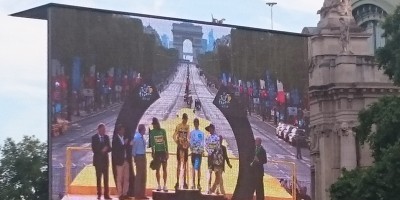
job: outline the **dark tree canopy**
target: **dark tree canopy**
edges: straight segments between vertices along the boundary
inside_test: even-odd
[[[375,160],[380,160],[382,156],[382,151],[387,148],[399,141],[400,137],[400,98],[395,96],[381,98],[378,102],[372,104],[367,110],[362,110],[359,114],[359,120],[360,124],[358,128],[357,134],[359,138],[361,143],[367,142],[370,144],[373,154]],[[371,129],[374,124],[376,126],[375,130]]]
[[[9,137],[0,148],[1,153],[0,168],[0,193],[1,199],[14,200],[19,200],[23,199],[30,200],[39,200],[48,199],[49,195],[48,188],[48,167],[47,144],[41,142],[33,136],[31,137],[25,136],[22,141],[17,143]]]
[[[303,37],[281,34],[236,29],[232,29],[230,34],[231,42],[229,46],[216,44],[213,52],[207,52],[199,57],[199,63],[208,79],[217,82],[222,73],[232,73],[237,79],[247,81],[265,79],[267,71],[285,84],[285,88],[289,90],[293,88],[297,88],[301,91],[306,92],[308,87],[307,55],[308,51],[307,38]]]
[[[384,69],[385,74],[389,76],[393,80],[396,85],[400,85],[400,27],[400,5],[395,11],[395,13],[387,17],[382,27],[385,31],[383,35],[386,39],[386,45],[383,47],[377,50],[377,60],[380,67]]]
[[[86,74],[92,65],[96,65],[96,72],[106,73],[112,67],[120,68],[127,72],[130,69],[140,72],[143,76],[149,76],[155,72],[157,73],[157,78],[153,79],[155,83],[163,81],[160,77],[165,78],[172,74],[178,61],[178,54],[175,50],[167,49],[156,43],[156,39],[154,34],[148,34],[144,32],[142,20],[128,16],[99,13],[88,11],[84,11],[59,8],[53,12],[52,22],[50,20],[51,42],[51,58],[59,60],[62,65],[66,67],[67,73],[70,74],[73,58],[77,57],[81,58],[83,70]]]
[[[334,184],[332,186],[330,190],[332,200],[378,200],[376,199],[385,200],[392,200],[397,199],[400,195],[400,183],[397,178],[400,177],[400,143],[396,141],[396,143],[383,151],[381,160],[377,162],[373,166],[363,169],[357,169],[350,171],[344,171],[343,176]]]

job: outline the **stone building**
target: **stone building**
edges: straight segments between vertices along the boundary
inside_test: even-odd
[[[397,5],[400,5],[400,0],[352,0],[352,13],[356,21],[357,25],[364,28],[367,32],[371,34],[371,38],[369,38],[370,50],[372,52],[378,48],[385,45],[385,39],[382,35],[384,31],[381,27],[381,25],[385,18],[388,14],[392,14],[394,12]]]
[[[379,70],[374,62],[374,49],[384,44],[384,38],[380,37],[382,31],[379,25],[387,14],[393,12],[395,1],[358,0],[354,1],[346,0],[325,0],[323,6],[318,12],[320,19],[317,27],[307,27],[303,29],[303,33],[311,35],[309,42],[309,83],[311,154],[312,159],[311,174],[312,195],[314,200],[330,200],[329,189],[341,174],[343,168],[349,170],[359,167],[369,166],[373,162],[368,145],[361,146],[356,141],[354,129],[358,124],[357,118],[360,110],[366,108],[380,97],[400,93],[399,88],[395,87],[384,73]]]

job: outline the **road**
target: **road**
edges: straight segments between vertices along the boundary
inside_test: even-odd
[[[263,140],[262,145],[266,148],[268,160],[284,161],[296,163],[296,171],[297,179],[301,185],[308,187],[308,194],[310,190],[310,160],[309,151],[306,149],[302,149],[303,160],[296,159],[296,149],[284,141],[275,136],[275,127],[267,122],[264,122],[259,118],[255,116],[248,116],[248,119],[251,125],[255,137],[259,137]],[[232,133],[232,130],[228,122],[223,116],[221,112],[213,103],[214,98],[216,93],[207,87],[203,78],[199,75],[198,70],[194,67],[191,68],[192,79],[196,92],[202,103],[207,119],[217,125],[217,133],[223,136],[227,141],[228,145],[228,149],[230,149],[234,155],[238,156],[236,141]],[[292,170],[290,166],[288,166],[271,162],[265,165],[265,172],[277,178],[289,179],[291,178]]]
[[[110,107],[98,114],[73,123],[68,131],[58,137],[51,138],[52,160],[52,194],[56,196],[65,192],[65,173],[66,147],[90,147],[91,138],[96,132],[97,125],[103,122],[106,126],[107,135],[112,136],[115,123],[121,108],[121,105],[115,105]],[[152,117],[157,117],[160,119],[166,119],[171,113],[175,114],[179,108],[183,106],[183,100],[184,90],[182,89],[186,79],[186,66],[180,66],[173,80],[168,86],[160,95],[160,98],[148,108],[139,123],[149,124]],[[88,151],[79,152],[73,153],[72,160],[72,174],[73,178],[85,165],[92,163],[92,153]]]
[[[64,194],[65,187],[64,183],[65,167],[66,147],[72,146],[79,147],[90,147],[91,136],[96,133],[96,128],[99,123],[105,123],[107,134],[111,136],[121,105],[115,105],[95,115],[76,122],[71,127],[65,134],[51,139],[52,151],[52,155],[53,195]],[[305,155],[305,160],[299,160],[295,159],[295,148],[279,139],[275,135],[275,128],[268,124],[253,116],[248,116],[255,136],[263,139],[263,145],[267,151],[269,160],[277,160],[295,162],[297,167],[297,176],[299,181],[307,183],[306,185],[309,189],[310,177],[310,165],[309,156]],[[198,69],[193,65],[190,66],[191,92],[194,99],[199,98],[202,103],[202,110],[196,113],[199,115],[206,118],[216,125],[216,130],[218,134],[222,135],[228,144],[228,149],[234,155],[238,156],[236,141],[229,124],[222,114],[220,110],[212,103],[215,95],[206,85],[202,77],[199,76]],[[182,64],[178,69],[173,81],[168,86],[160,95],[160,99],[153,103],[145,113],[139,123],[149,124],[152,117],[156,117],[162,120],[176,115],[179,110],[185,106],[183,100],[186,77],[186,64]],[[92,162],[92,153],[87,151],[73,154],[72,163],[72,173],[74,177],[84,166]],[[291,177],[291,168],[283,165],[269,163],[265,165],[265,172],[275,177],[287,179]],[[304,154],[308,154],[305,150]]]

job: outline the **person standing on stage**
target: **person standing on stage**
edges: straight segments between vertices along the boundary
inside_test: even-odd
[[[128,198],[127,193],[128,193],[129,185],[129,167],[127,150],[129,143],[128,144],[128,139],[125,138],[125,127],[124,127],[120,124],[118,125],[117,126],[117,134],[113,136],[112,145],[112,159],[116,166],[117,175],[117,179],[116,184],[118,193],[121,200]]]
[[[103,124],[99,124],[97,128],[98,133],[91,137],[92,140],[91,143],[93,154],[93,166],[95,167],[97,184],[97,199],[100,199],[102,194],[101,183],[101,178],[103,175],[104,189],[104,198],[107,200],[111,199],[109,195],[109,160],[108,155],[111,150],[110,142],[109,137],[105,134],[106,132],[105,125]]]
[[[157,191],[161,191],[160,178],[160,168],[162,164],[163,172],[163,179],[164,183],[163,187],[163,191],[166,192],[168,191],[166,186],[167,176],[167,161],[169,157],[166,133],[165,129],[162,129],[159,122],[157,118],[153,118],[152,121],[153,128],[149,133],[149,145],[152,149],[152,155],[153,161],[155,166],[157,183],[158,183]]]
[[[199,119],[195,118],[193,122],[194,124],[195,129],[190,133],[190,139],[191,159],[193,168],[192,175],[192,180],[193,182],[192,189],[195,189],[195,176],[197,170],[197,190],[201,190],[200,182],[201,174],[200,168],[201,166],[202,158],[204,151],[205,143],[205,139],[204,134],[203,132],[199,130]]]
[[[138,127],[138,132],[135,133],[133,138],[132,145],[132,155],[133,155],[136,168],[135,187],[135,199],[149,199],[146,195],[146,189],[147,171],[146,150],[146,142],[144,138],[144,135],[146,130],[145,125],[141,124]]]
[[[189,141],[189,125],[187,124],[188,120],[188,116],[185,112],[182,117],[182,123],[181,123],[177,125],[174,133],[173,138],[177,145],[177,164],[178,162],[177,169],[177,182],[175,185],[175,190],[179,189],[179,183],[181,168],[183,168],[183,179],[184,183],[183,187],[184,189],[188,189],[187,181],[186,179],[188,155]]]
[[[267,158],[265,149],[263,148],[261,144],[262,142],[260,138],[256,138],[255,143],[256,147],[255,148],[254,158],[250,165],[252,167],[254,174],[254,190],[256,193],[256,200],[263,200],[264,198],[264,185],[263,183],[264,169],[263,165],[267,163]]]
[[[232,164],[231,166],[227,153],[227,148],[222,144],[223,142],[223,138],[220,134],[219,136],[220,140],[220,149],[216,149],[216,151],[214,151],[214,153],[213,159],[217,159],[222,156],[222,157],[221,161],[217,162],[213,161],[214,166],[214,170],[216,175],[216,179],[211,189],[211,193],[215,193],[213,192],[217,189],[217,191],[216,193],[219,194],[219,192],[220,191],[222,195],[225,195],[226,194],[224,189],[222,173],[225,171],[225,161],[229,167],[230,168],[232,168]],[[216,155],[214,154],[219,153],[221,155]],[[218,185],[219,187],[219,191],[218,190]],[[221,152],[216,152],[219,151]]]
[[[216,134],[215,130],[215,126],[212,124],[211,124],[205,128],[210,134],[207,138],[206,141],[206,149],[208,156],[208,168],[209,172],[208,177],[208,184],[207,193],[210,194],[211,194],[211,189],[212,173],[214,169],[213,160],[213,153],[216,149],[220,149],[220,139],[218,135]]]

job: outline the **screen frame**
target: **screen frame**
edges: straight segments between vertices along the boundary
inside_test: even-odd
[[[146,18],[167,20],[172,21],[194,23],[200,25],[205,25],[221,27],[251,31],[261,32],[265,33],[287,35],[308,38],[312,36],[309,34],[290,32],[266,29],[244,26],[229,24],[222,24],[211,22],[187,19],[153,15],[147,14],[126,12],[95,8],[77,6],[62,4],[53,3],[49,3],[36,7],[21,11],[16,13],[10,14],[10,16],[44,20],[47,20],[47,31],[48,35],[47,40],[48,44],[47,53],[48,54],[47,63],[48,67],[47,72],[47,78],[51,81],[51,72],[50,70],[52,46],[51,41],[51,17],[53,8],[73,9],[74,10],[95,12],[107,14],[111,14],[124,15],[136,17],[142,17]],[[50,117],[51,117],[51,95],[51,83],[52,82],[48,81],[47,88],[47,126],[48,130],[47,135],[48,153],[47,151],[48,159],[48,168],[49,176],[48,174],[49,181],[48,185],[49,191],[49,198],[52,198],[52,142],[51,137],[52,125]]]

